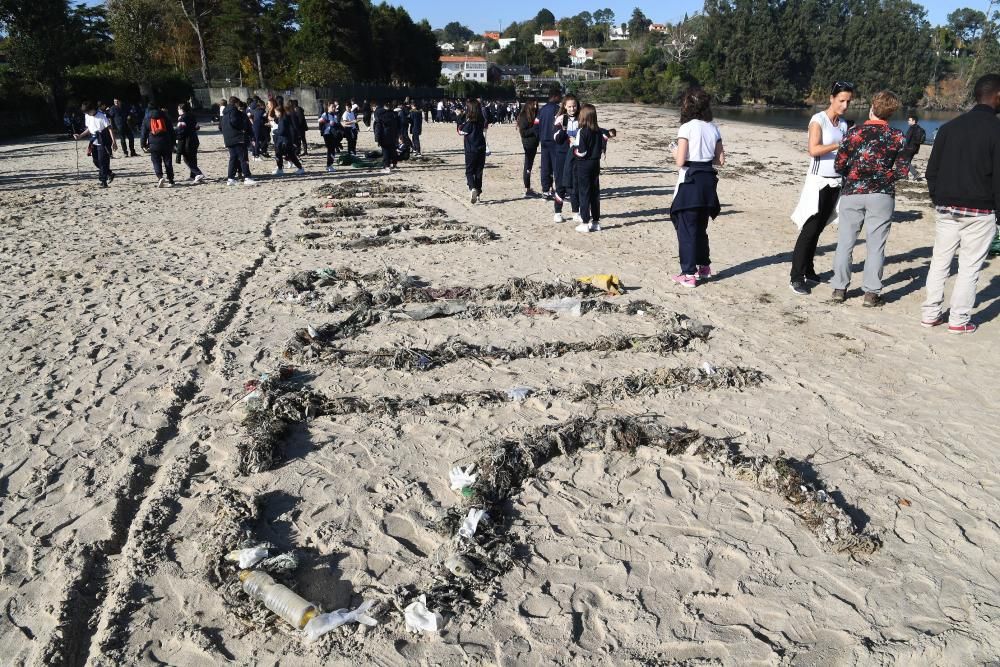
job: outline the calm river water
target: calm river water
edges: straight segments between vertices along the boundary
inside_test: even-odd
[[[804,134],[807,130],[809,120],[820,108],[810,109],[726,108],[722,107],[713,107],[713,116],[718,119],[745,122],[789,129],[801,129]],[[927,143],[931,142],[937,129],[946,122],[957,116],[960,112],[931,112],[918,112],[919,123],[927,133]],[[859,122],[867,119],[867,108],[851,108],[845,116]],[[891,120],[891,125],[905,132],[909,126],[903,113]]]

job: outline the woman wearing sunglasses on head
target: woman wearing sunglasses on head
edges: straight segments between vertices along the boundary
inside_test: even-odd
[[[829,107],[811,117],[808,129],[808,152],[811,158],[810,165],[798,204],[791,217],[800,230],[793,252],[790,280],[790,289],[797,294],[804,295],[809,293],[808,283],[818,283],[822,282],[815,269],[814,260],[819,238],[828,223],[836,218],[837,205],[841,190],[841,177],[834,168],[835,155],[849,126],[843,117],[853,99],[854,87],[852,83],[839,81],[832,86]]]

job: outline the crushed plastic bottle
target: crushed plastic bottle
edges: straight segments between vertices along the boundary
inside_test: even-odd
[[[269,551],[266,547],[255,547],[235,550],[230,552],[225,556],[227,560],[237,562],[240,568],[244,570],[254,566],[269,555]]]
[[[439,613],[430,611],[426,606],[426,595],[421,595],[417,600],[406,607],[404,611],[404,616],[406,628],[411,632],[438,632],[443,625],[443,616]]]
[[[579,298],[566,296],[561,298],[538,302],[537,307],[551,311],[558,315],[565,315],[580,316],[582,313],[582,300]]]
[[[471,560],[464,556],[458,555],[454,555],[445,560],[445,567],[454,575],[461,578],[467,577],[471,575],[475,568]]]
[[[315,606],[285,586],[275,582],[273,578],[263,572],[258,571],[244,570],[239,575],[243,589],[249,596],[261,602],[270,610],[297,629],[301,629],[318,613]]]
[[[509,399],[515,402],[522,402],[528,398],[534,391],[531,387],[512,387],[507,390],[507,395]]]
[[[715,372],[715,368],[708,362],[704,362],[702,369],[706,375],[713,375]]]
[[[352,611],[344,608],[331,612],[317,615],[310,619],[305,626],[304,631],[307,641],[314,641],[330,631],[347,623],[354,622],[368,626],[378,625],[378,621],[367,614],[368,610],[374,605],[375,601],[366,601]]]

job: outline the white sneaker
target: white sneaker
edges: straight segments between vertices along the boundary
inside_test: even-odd
[[[305,168],[299,168],[293,173],[296,175],[303,175],[306,173],[304,169]]]
[[[599,223],[594,223],[592,222],[590,226],[590,231],[593,232],[597,232],[601,231],[601,227]]]
[[[283,176],[284,174],[283,169],[281,168],[276,168],[272,173],[272,175],[277,176]]]
[[[476,189],[472,189],[471,194],[471,203],[475,204],[476,203],[478,202],[479,198],[479,191]]]
[[[553,222],[557,223],[561,223],[564,221],[561,213],[555,213],[553,217]]]
[[[575,231],[582,233],[588,233],[593,231],[590,224],[585,223],[581,223],[575,227]]]
[[[257,184],[257,181],[256,181],[251,178],[245,178],[243,181],[243,185],[246,186],[253,186]]]
[[[156,187],[161,188],[163,188],[167,182],[165,177],[160,177],[156,186]]]
[[[327,173],[335,173],[335,170],[333,166],[327,166],[326,169]]]
[[[382,175],[383,174],[390,174],[391,172],[392,171],[388,168],[385,168],[381,170]]]
[[[205,179],[205,177],[203,174],[199,174],[194,177],[193,181],[195,184],[199,183]]]
[[[583,222],[582,218],[579,213],[574,213],[572,217],[572,221],[575,222],[581,223]]]
[[[227,186],[234,186],[238,184],[238,181],[235,179],[229,178],[231,179],[227,179]]]

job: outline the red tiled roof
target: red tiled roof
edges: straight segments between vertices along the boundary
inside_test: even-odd
[[[544,37],[558,37],[560,33],[558,30],[543,30],[540,34]]]

